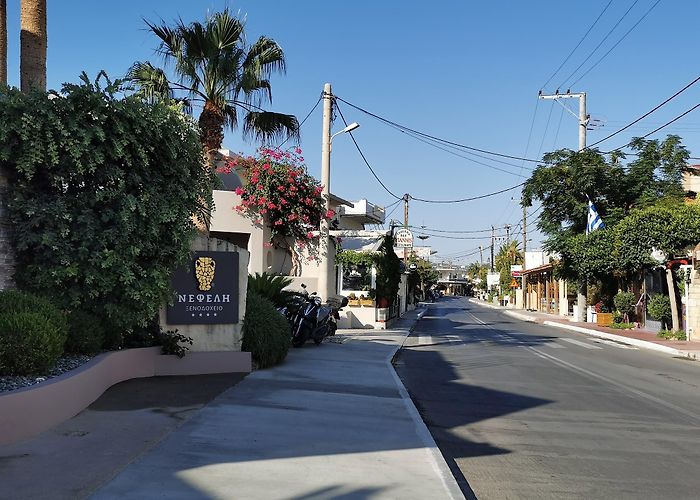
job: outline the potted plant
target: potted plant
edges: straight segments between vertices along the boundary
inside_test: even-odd
[[[347,297],[348,297],[348,306],[355,307],[361,306],[360,305],[360,301],[355,294],[356,293],[351,292]]]
[[[368,292],[368,296],[362,295],[360,297],[360,303],[362,306],[369,307],[374,307],[374,301],[372,297],[371,297]]]

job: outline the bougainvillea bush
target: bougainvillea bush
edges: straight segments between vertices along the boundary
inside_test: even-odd
[[[255,224],[268,226],[271,231],[271,239],[269,243],[278,245],[284,240],[292,254],[293,261],[298,261],[298,250],[304,248],[314,237],[313,231],[318,231],[321,220],[331,218],[336,214],[331,210],[326,211],[322,194],[323,188],[317,179],[311,176],[308,172],[299,148],[289,151],[282,151],[278,149],[261,148],[255,157],[233,158],[228,161],[226,166],[218,170],[225,172],[235,169],[245,180],[245,187],[238,187],[235,191],[241,198],[241,204],[233,208],[253,220]]]

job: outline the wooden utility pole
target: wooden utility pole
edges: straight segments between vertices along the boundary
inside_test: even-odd
[[[494,270],[494,252],[495,234],[495,230],[494,226],[491,226],[491,247],[490,252],[491,262],[490,269],[492,273]]]
[[[409,221],[408,216],[409,218],[409,203],[410,195],[406,192],[403,197],[404,205],[404,228],[408,229]],[[404,253],[403,258],[404,264],[407,264],[408,258],[408,248],[404,246]]]

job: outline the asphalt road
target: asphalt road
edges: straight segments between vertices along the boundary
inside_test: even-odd
[[[700,498],[700,363],[514,319],[500,311],[478,306],[464,298],[446,297],[431,305],[395,361],[397,370],[467,498],[492,499],[567,499],[681,499]]]

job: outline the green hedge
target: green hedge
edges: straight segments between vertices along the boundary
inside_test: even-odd
[[[254,293],[248,293],[246,311],[242,329],[243,335],[242,350],[250,352],[259,368],[264,368],[281,363],[286,357],[291,344],[291,332],[289,322],[275,308],[271,301]]]
[[[0,296],[0,375],[23,375],[47,372],[63,353],[68,331],[68,325],[65,315],[46,299],[28,293],[16,291],[1,291]]]

